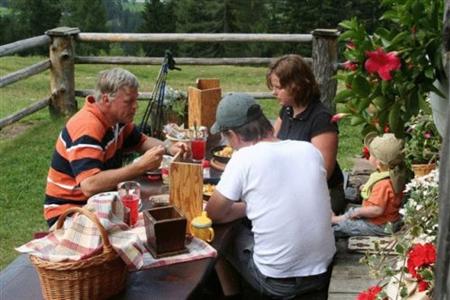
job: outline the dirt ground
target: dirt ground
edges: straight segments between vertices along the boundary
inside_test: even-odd
[[[37,121],[28,121],[24,122],[16,122],[12,124],[0,129],[0,140],[7,140],[15,137],[21,134],[29,128],[31,127],[37,123]]]

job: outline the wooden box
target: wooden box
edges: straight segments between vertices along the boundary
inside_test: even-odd
[[[206,126],[209,130],[215,121],[216,111],[219,102],[221,98],[221,91],[219,79],[197,79],[197,87],[188,87],[188,123],[189,127],[193,127],[195,123],[198,126]]]
[[[173,255],[186,252],[185,242],[186,234],[185,230],[186,226],[186,219],[174,206],[167,206],[163,207],[157,207],[146,210],[143,212],[147,239],[147,246],[152,255],[156,258]]]

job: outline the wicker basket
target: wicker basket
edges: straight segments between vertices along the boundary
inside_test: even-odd
[[[126,279],[128,273],[126,265],[113,249],[109,241],[107,233],[94,214],[87,210],[82,208],[71,208],[58,218],[57,229],[61,228],[67,215],[76,212],[82,213],[95,223],[95,224],[100,231],[103,242],[103,252],[95,256],[78,261],[60,262],[52,262],[30,255],[30,259],[36,268],[40,279],[42,289],[43,297],[48,300],[65,299],[103,299],[108,298],[118,293],[125,287]]]

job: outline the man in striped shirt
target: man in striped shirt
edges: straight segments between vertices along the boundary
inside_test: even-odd
[[[139,83],[135,75],[119,67],[99,73],[95,94],[87,97],[84,107],[72,117],[68,121],[58,137],[50,168],[48,173],[44,209],[44,215],[50,227],[62,213],[72,206],[83,206],[89,197],[97,193],[115,189],[119,182],[133,179],[149,170],[159,168],[165,149],[163,142],[140,133],[132,122],[137,109],[137,100]],[[135,151],[143,154],[137,162],[122,167],[122,154]],[[184,152],[188,150],[186,144],[176,143],[166,150],[170,155],[180,151]]]

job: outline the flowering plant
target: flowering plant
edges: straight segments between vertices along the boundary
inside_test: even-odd
[[[436,161],[438,158],[442,140],[433,121],[432,115],[425,114],[421,111],[418,115],[414,117],[407,123],[406,132],[407,133],[405,149],[405,155],[406,161],[410,164],[424,164]]]
[[[419,293],[431,297],[434,286],[434,267],[436,260],[436,241],[438,225],[438,204],[439,192],[438,171],[434,170],[429,175],[413,179],[406,187],[406,194],[407,200],[400,212],[403,216],[404,227],[398,232],[393,234],[394,240],[385,248],[381,248],[379,244],[376,245],[378,254],[368,254],[363,258],[363,262],[367,263],[373,275],[381,279],[376,287],[360,293],[361,298],[365,295],[373,295],[369,297],[357,299],[406,299],[414,293]]]
[[[442,95],[432,84],[437,79],[441,79],[444,75],[441,56],[441,38],[443,1],[400,0],[402,1],[383,0],[382,4],[388,9],[381,18],[380,23],[385,25],[377,28],[373,35],[369,35],[362,24],[355,19],[344,21],[339,24],[345,29],[339,39],[347,42],[344,57],[348,60],[342,65],[346,71],[338,74],[338,79],[344,82],[346,88],[341,90],[334,100],[341,105],[337,108],[342,112],[351,114],[351,125],[364,124],[362,135],[372,131],[384,132],[388,129],[399,137],[404,137],[404,125],[413,116],[417,114],[424,103],[426,94],[431,91]]]
[[[164,121],[167,123],[173,123],[180,124],[185,123],[186,112],[187,100],[187,93],[167,86],[166,85],[163,102],[164,110]]]

